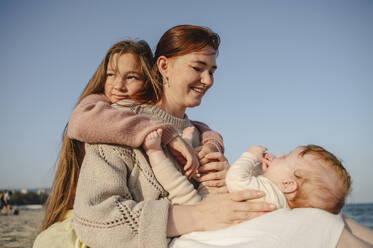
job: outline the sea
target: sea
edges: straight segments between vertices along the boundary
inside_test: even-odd
[[[343,209],[343,212],[352,219],[361,224],[372,229],[373,229],[373,203],[361,203],[359,204],[346,204]]]

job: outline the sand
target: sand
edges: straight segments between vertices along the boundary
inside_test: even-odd
[[[19,215],[0,215],[0,247],[3,248],[15,247],[20,248],[28,248],[32,247],[33,242],[35,238],[43,217],[44,217],[44,210],[21,210]]]

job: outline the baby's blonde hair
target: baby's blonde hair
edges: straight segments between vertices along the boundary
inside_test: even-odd
[[[288,201],[291,208],[302,207],[310,207],[322,209],[334,214],[338,214],[344,205],[346,196],[348,195],[351,185],[351,178],[339,159],[334,155],[318,145],[308,145],[303,147],[305,149],[298,154],[302,157],[307,154],[315,156],[318,163],[317,165],[313,163],[313,167],[319,165],[319,167],[315,169],[299,168],[294,172],[299,188],[294,199]],[[333,179],[331,175],[335,175],[336,179],[335,182],[331,182]]]

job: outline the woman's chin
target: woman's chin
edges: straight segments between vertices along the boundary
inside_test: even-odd
[[[187,104],[187,108],[193,108],[199,106],[201,103],[201,98],[200,100],[196,100],[192,101]]]

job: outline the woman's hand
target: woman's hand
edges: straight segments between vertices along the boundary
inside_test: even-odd
[[[252,219],[275,209],[273,205],[266,202],[252,201],[250,200],[260,198],[264,195],[261,191],[253,190],[246,190],[229,193],[209,195],[199,203],[195,205],[174,205],[170,206],[167,230],[167,237],[173,237],[195,231],[204,231],[220,229],[226,227],[248,220]]]
[[[196,148],[195,150],[198,155],[198,160],[199,158],[200,165],[203,165],[211,161],[207,158],[206,157],[207,154],[213,153],[220,152],[214,144],[210,143],[207,143],[203,145]]]
[[[229,165],[227,160],[223,154],[219,152],[212,152],[214,153],[209,153],[204,156],[202,161],[200,160],[201,165],[198,170],[201,176],[197,178],[197,181],[201,183],[208,188],[211,192],[222,193],[227,192],[225,185],[225,178]]]
[[[246,190],[242,191],[238,191],[229,193],[209,195],[197,205],[198,211],[204,218],[207,223],[201,223],[201,230],[210,230],[223,228],[235,224],[257,217],[275,209],[274,205],[266,202],[254,201],[250,201],[253,199],[257,199],[263,197],[263,192],[255,190]]]
[[[179,136],[176,136],[168,145],[170,149],[170,150],[176,157],[184,167],[185,175],[186,177],[191,178],[194,174],[199,166],[199,162],[197,156],[192,147]]]

